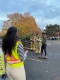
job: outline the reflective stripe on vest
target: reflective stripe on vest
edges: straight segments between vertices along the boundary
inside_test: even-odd
[[[15,56],[12,56],[10,57],[7,53],[6,58],[6,59],[9,64],[14,64],[22,61],[19,59],[21,58],[17,59],[13,57]]]
[[[12,50],[12,55],[11,56],[8,54],[6,54],[6,60],[8,64],[9,65],[13,67],[17,67],[22,66],[24,62],[20,60],[20,57],[17,51],[17,48],[20,43],[22,46],[22,43],[18,41],[16,44],[16,45]]]

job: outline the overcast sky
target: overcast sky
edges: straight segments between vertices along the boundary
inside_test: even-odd
[[[60,26],[60,0],[0,0],[0,30],[1,32],[1,27],[4,20],[7,20],[7,14],[14,13],[19,12],[17,13],[22,13],[22,14],[26,12],[29,12],[30,14],[31,15],[35,18],[36,22],[39,27],[39,28],[44,29],[44,27],[48,24],[59,24]]]

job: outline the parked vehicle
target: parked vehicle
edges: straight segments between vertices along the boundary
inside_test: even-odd
[[[49,40],[58,40],[58,37],[56,36],[52,36],[54,37],[50,37]]]

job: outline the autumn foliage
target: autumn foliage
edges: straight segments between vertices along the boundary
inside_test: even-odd
[[[30,37],[32,33],[33,34],[34,34],[38,32],[39,33],[41,33],[41,31],[38,27],[34,18],[28,13],[24,13],[23,15],[18,13],[13,13],[15,14],[11,14],[7,15],[8,20],[3,23],[2,28],[2,33],[3,31],[3,30],[7,30],[10,26],[14,26],[18,28],[19,36],[22,38]],[[5,31],[5,32],[6,32],[7,31]]]

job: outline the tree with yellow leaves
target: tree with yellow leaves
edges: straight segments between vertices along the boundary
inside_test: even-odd
[[[17,13],[7,15],[8,20],[4,22],[2,27],[5,28],[9,28],[10,26],[14,26],[18,28],[19,32],[19,36],[23,38],[25,38],[31,36],[31,34],[35,34],[37,32],[41,32],[41,30],[39,30],[39,29],[34,18],[27,12],[23,14],[24,15]]]

